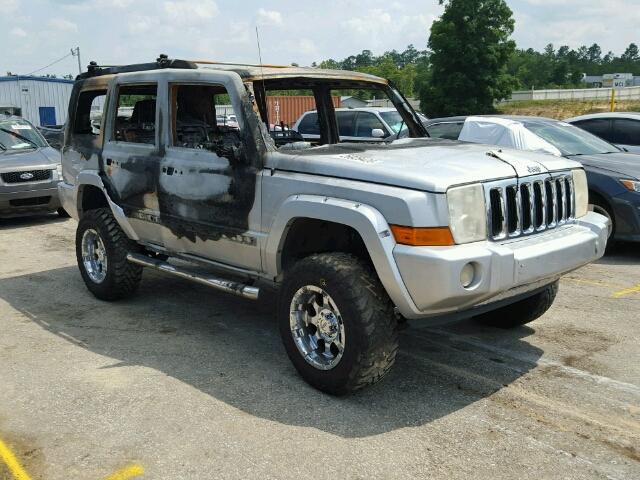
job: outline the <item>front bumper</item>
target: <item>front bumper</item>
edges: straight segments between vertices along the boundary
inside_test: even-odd
[[[56,183],[52,183],[45,186],[41,185],[36,189],[28,189],[27,185],[23,185],[24,190],[7,193],[0,193],[0,217],[4,218],[21,216],[52,212],[61,207]]]
[[[482,304],[501,301],[539,288],[558,279],[561,275],[600,258],[604,253],[607,240],[608,220],[603,216],[590,212],[575,223],[536,235],[499,243],[495,242],[482,242],[451,247],[416,247],[397,245],[392,252],[407,291],[411,298],[412,306],[410,313],[400,312],[411,319],[460,312]],[[460,278],[463,268],[469,263],[474,264],[475,278],[469,287],[463,287]]]

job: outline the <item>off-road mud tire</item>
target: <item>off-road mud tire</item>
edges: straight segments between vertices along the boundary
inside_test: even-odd
[[[128,252],[139,252],[141,249],[138,244],[127,237],[118,224],[109,208],[100,208],[85,212],[78,225],[76,235],[76,253],[78,265],[85,284],[95,297],[107,301],[113,301],[129,297],[136,292],[142,277],[142,267],[128,262],[126,258]],[[107,256],[107,273],[105,279],[99,283],[94,282],[89,276],[84,266],[82,255],[82,248],[81,244],[84,232],[88,229],[93,229],[98,233],[104,245]]]
[[[394,364],[398,348],[397,324],[392,303],[371,266],[355,256],[343,253],[324,253],[311,255],[297,262],[286,273],[279,299],[278,318],[281,336],[287,353],[298,372],[308,383],[320,390],[333,395],[345,395],[380,381],[389,371]],[[344,324],[346,341],[342,358],[331,370],[320,370],[306,361],[294,342],[290,326],[290,307],[294,294],[301,288],[309,285],[320,287],[329,294],[340,311]]]

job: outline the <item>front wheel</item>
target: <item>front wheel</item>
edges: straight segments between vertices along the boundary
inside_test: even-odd
[[[122,230],[108,208],[101,208],[88,211],[83,215],[78,225],[76,236],[76,253],[78,265],[84,281],[88,289],[99,299],[110,301],[120,299],[131,295],[136,291],[142,276],[142,267],[129,263],[126,257],[129,252],[141,250],[137,244],[129,239]]]
[[[398,347],[397,323],[393,311],[393,306],[376,275],[367,264],[354,256],[342,253],[315,254],[298,262],[287,273],[280,293],[278,319],[281,336],[288,356],[301,376],[315,388],[334,395],[344,395],[377,382],[388,372],[394,363]]]
[[[474,317],[474,319],[486,325],[507,329],[517,327],[532,322],[544,314],[553,304],[559,288],[559,280],[546,287],[541,291],[527,298],[501,308]]]

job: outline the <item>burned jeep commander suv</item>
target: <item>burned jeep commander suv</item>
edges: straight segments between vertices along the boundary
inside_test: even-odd
[[[540,317],[553,303],[560,275],[601,257],[606,248],[607,219],[587,210],[587,182],[580,164],[552,156],[428,138],[416,113],[389,81],[360,73],[292,67],[254,66],[160,59],[154,63],[116,67],[91,67],[75,81],[63,147],[63,181],[58,188],[65,210],[78,220],[76,247],[79,270],[89,290],[100,299],[113,301],[135,293],[145,266],[253,300],[262,292],[279,292],[278,324],[286,352],[302,377],[312,385],[331,394],[344,394],[379,381],[393,365],[398,347],[397,322],[403,318],[422,319],[445,315],[468,316],[501,327],[518,326]],[[338,108],[345,91],[360,98],[385,98],[395,107],[383,124],[366,110]],[[291,128],[304,113],[307,131],[318,132],[310,141]],[[409,138],[382,141],[383,127]],[[102,110],[99,126],[90,114]]]

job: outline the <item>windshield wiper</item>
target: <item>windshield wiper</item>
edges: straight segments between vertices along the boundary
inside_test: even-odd
[[[5,151],[8,149],[3,145],[5,144],[0,143],[0,149],[4,150]]]
[[[11,130],[3,128],[0,128],[0,131],[7,133],[13,136],[30,144],[35,148],[41,148],[35,142]]]

